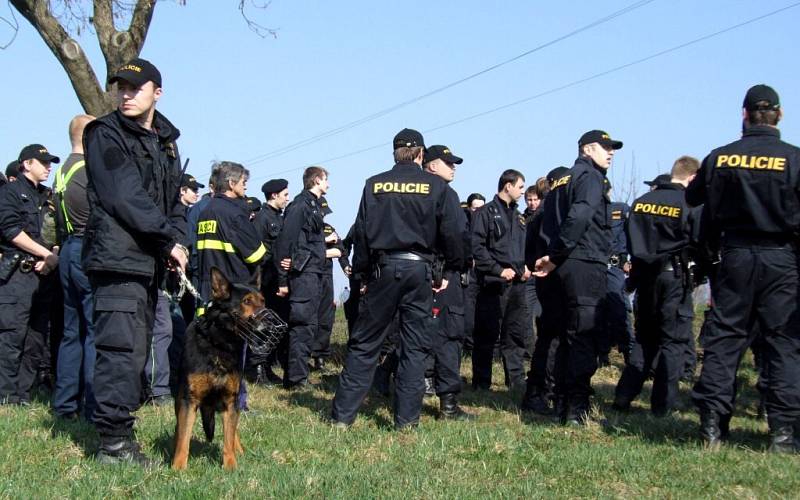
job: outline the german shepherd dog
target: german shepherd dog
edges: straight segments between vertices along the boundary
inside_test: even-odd
[[[187,330],[177,398],[175,402],[176,420],[175,449],[172,464],[172,469],[181,470],[187,467],[191,435],[198,407],[201,413],[202,425],[208,442],[213,441],[215,426],[215,412],[221,412],[223,424],[223,467],[227,470],[236,469],[236,454],[243,454],[238,428],[240,413],[237,402],[242,377],[241,358],[244,341],[236,332],[243,318],[249,318],[264,308],[264,300],[257,284],[231,284],[217,268],[211,268],[212,302],[203,315],[195,319]]]

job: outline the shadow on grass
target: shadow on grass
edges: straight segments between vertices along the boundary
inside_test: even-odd
[[[99,439],[92,423],[87,421],[82,418],[73,420],[69,420],[58,417],[52,414],[48,414],[42,421],[42,425],[51,429],[51,437],[55,438],[65,436],[83,450],[84,456],[89,457],[94,455],[99,448]]]
[[[206,456],[212,462],[217,462],[221,463],[222,459],[221,447],[222,445],[222,428],[218,427],[217,431],[216,442],[206,442],[204,434],[199,440],[197,434],[193,434],[190,444],[189,461],[194,457]],[[171,464],[175,445],[173,432],[164,432],[153,441],[153,449],[161,458],[164,464]]]
[[[656,444],[679,444],[694,447],[701,446],[697,412],[690,399],[690,388],[681,387],[677,409],[666,416],[656,417],[650,411],[649,402],[650,390],[643,390],[638,399],[628,411],[617,411],[611,408],[611,397],[603,397],[609,394],[613,395],[614,384],[602,383],[594,383],[596,391],[595,404],[606,419],[602,428],[605,433],[612,436],[635,436],[646,442]],[[742,392],[731,427],[730,435],[727,441],[728,446],[740,447],[757,451],[764,451],[769,443],[764,433],[741,425],[741,419],[751,419],[751,408],[754,404],[757,412],[758,395],[753,396],[754,389],[748,388]],[[758,421],[751,422],[757,425]]]
[[[292,406],[297,406],[305,408],[317,414],[321,421],[329,422],[332,400],[338,383],[339,373],[330,372],[319,375],[319,383],[307,388],[295,390],[285,390],[276,397]],[[391,414],[391,399],[383,396],[370,389],[358,413],[359,417],[371,420],[377,427],[387,429],[393,428],[393,422],[380,413],[380,409],[388,407]]]

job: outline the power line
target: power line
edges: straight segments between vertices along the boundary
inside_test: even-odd
[[[635,60],[572,82],[499,106],[450,122],[422,131],[426,134],[466,122],[503,110],[523,104],[611,74],[671,53],[754,23],[796,7],[800,6],[800,2],[796,2],[787,6],[727,27],[717,31]],[[389,145],[390,141],[316,162],[314,164],[326,164],[360,154]],[[268,174],[257,179],[265,178],[275,175],[304,169],[306,167],[299,167]]]
[[[250,165],[262,162],[338,134],[350,129],[369,122],[461,84],[551,46],[593,28],[608,22],[627,13],[651,3],[656,0],[641,0],[588,24],[508,59],[488,67],[423,94],[350,122],[286,146],[255,157],[244,163]]]

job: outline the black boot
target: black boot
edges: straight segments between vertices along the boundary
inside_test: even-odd
[[[703,410],[700,415],[700,436],[706,447],[712,450],[718,450],[722,444],[723,434],[720,425],[720,416],[716,412]]]
[[[777,453],[781,454],[794,453],[796,452],[794,441],[794,427],[790,424],[772,424],[770,427],[770,434],[771,442],[769,448],[769,453]]]
[[[563,420],[563,424],[570,426],[584,426],[589,420],[590,406],[588,398],[568,398],[566,411]]]
[[[549,404],[548,398],[546,396],[543,392],[537,389],[528,387],[521,403],[521,410],[525,412],[530,412],[542,415],[548,416],[553,414],[553,411]]]
[[[139,465],[143,467],[152,467],[158,464],[156,461],[149,458],[142,453],[138,443],[127,437],[101,437],[101,444],[100,449],[96,455],[96,459],[100,464],[107,465],[113,465],[123,463]]]
[[[455,393],[444,393],[439,396],[440,400],[440,419],[457,420],[474,420],[476,416],[465,411],[457,404],[457,398]]]

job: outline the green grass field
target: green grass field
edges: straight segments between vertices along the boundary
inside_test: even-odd
[[[695,437],[697,418],[688,401],[689,386],[682,387],[685,410],[659,420],[649,416],[646,391],[628,415],[616,414],[610,407],[613,389],[619,374],[621,360],[615,358],[614,366],[601,369],[595,378],[596,421],[605,420],[579,429],[562,427],[546,419],[529,419],[516,409],[520,394],[510,394],[498,384],[492,393],[473,393],[467,385],[462,397],[464,407],[480,416],[474,423],[436,421],[437,398],[426,400],[420,429],[408,432],[393,432],[389,399],[370,395],[355,425],[347,431],[336,431],[326,421],[337,380],[335,373],[313,376],[320,384],[316,389],[293,394],[278,388],[251,388],[251,407],[255,410],[241,419],[241,437],[246,450],[235,473],[221,470],[221,422],[214,442],[206,445],[196,424],[188,471],[177,473],[169,469],[175,420],[172,408],[146,407],[139,411],[138,437],[147,453],[163,460],[165,466],[147,471],[133,466],[101,467],[91,459],[98,442],[91,426],[83,422],[67,423],[54,420],[44,399],[29,408],[0,408],[0,496],[22,498],[100,497],[255,498],[271,497],[405,498],[556,497],[612,497],[739,498],[800,496],[799,458],[767,455],[766,423],[756,419],[755,375],[750,364],[740,373],[741,392],[737,414],[732,422],[732,442],[717,453],[705,451]],[[338,373],[345,337],[343,320],[336,318],[334,368]],[[502,369],[496,364],[495,380],[502,382]],[[470,380],[468,362],[462,373]]]

